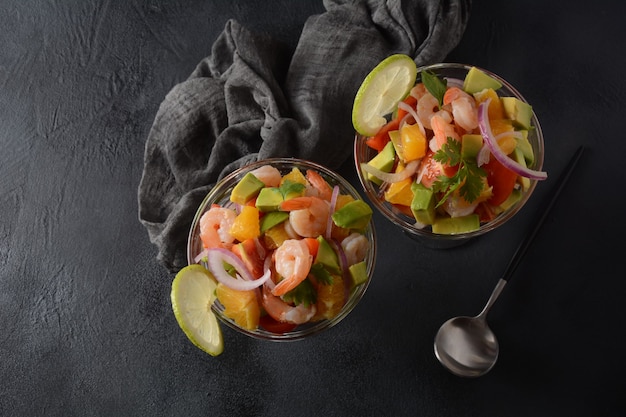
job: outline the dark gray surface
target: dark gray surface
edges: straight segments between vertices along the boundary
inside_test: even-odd
[[[468,245],[446,251],[429,250],[401,235],[377,214],[375,219],[381,244],[374,280],[361,304],[337,327],[308,341],[275,345],[242,337],[225,327],[225,354],[215,359],[189,344],[172,316],[169,298],[171,276],[155,260],[156,253],[137,217],[137,195],[146,137],[161,100],[174,84],[186,78],[208,51],[227,20],[233,17],[252,30],[264,31],[293,47],[307,16],[324,11],[321,2],[267,1],[263,2],[200,1],[188,2],[44,2],[7,0],[0,14],[0,201],[0,319],[0,416],[123,416],[290,415],[553,416],[622,415],[625,303],[624,245],[618,237],[626,232],[623,210],[624,157],[626,148],[622,125],[626,92],[623,48],[625,4],[608,0],[580,1],[475,2],[465,37],[447,59],[483,66],[507,78],[532,103],[541,122],[546,140],[545,168],[554,180],[579,144],[589,147],[578,168],[521,266],[488,317],[502,347],[499,362],[489,374],[478,379],[459,379],[443,369],[433,355],[432,340],[440,324],[452,316],[478,313],[553,183],[541,183],[528,206],[507,226]],[[353,167],[348,163],[339,171],[356,183]]]

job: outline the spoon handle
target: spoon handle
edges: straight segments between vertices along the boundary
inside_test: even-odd
[[[533,227],[520,244],[508,265],[501,279],[507,281],[512,277],[513,273],[519,264],[536,235],[541,227],[570,177],[584,150],[584,146],[582,144],[572,157],[566,170],[561,175],[557,183],[550,199],[538,218],[535,222]]]

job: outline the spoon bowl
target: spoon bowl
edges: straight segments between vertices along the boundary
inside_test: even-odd
[[[462,316],[450,319],[442,325],[435,338],[435,353],[440,362],[445,363],[447,368],[454,374],[461,376],[477,377],[486,374],[495,364],[499,354],[499,346],[496,337],[483,318]]]
[[[572,158],[568,167],[559,180],[547,206],[541,213],[533,228],[518,247],[502,277],[498,282],[482,312],[475,317],[469,317],[463,316],[450,319],[441,326],[435,337],[434,346],[435,355],[442,365],[454,374],[464,377],[477,377],[485,374],[490,371],[497,361],[499,354],[499,346],[498,341],[486,322],[486,317],[491,307],[495,302],[525,254],[528,248],[538,232],[579,160],[584,149],[581,145]]]

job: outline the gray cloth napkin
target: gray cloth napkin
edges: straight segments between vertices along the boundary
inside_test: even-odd
[[[186,265],[186,242],[191,222],[200,203],[217,181],[235,169],[254,161],[272,157],[296,157],[320,163],[335,170],[351,155],[354,137],[351,114],[354,97],[364,77],[381,60],[396,52],[412,56],[418,66],[442,61],[460,40],[468,21],[471,0],[352,1],[346,0],[324,0],[325,12],[306,21],[295,51],[287,63],[279,56],[280,46],[269,37],[251,33],[235,21],[230,20],[212,48],[210,56],[200,62],[187,80],[173,87],[159,108],[145,146],[144,168],[138,192],[139,218],[148,231],[150,241],[158,247],[157,259],[172,273]]]

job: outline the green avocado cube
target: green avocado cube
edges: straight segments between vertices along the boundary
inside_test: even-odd
[[[512,120],[514,125],[519,128],[528,130],[531,126],[531,120],[533,112],[531,105],[514,97],[502,97],[501,101],[505,115],[508,119]]]
[[[350,266],[349,268],[349,272],[352,279],[352,288],[353,288],[366,282],[368,277],[367,272],[367,268],[366,261],[362,261],[357,263]]]
[[[231,193],[230,200],[234,203],[242,205],[258,195],[261,189],[265,188],[265,184],[260,180],[253,174],[249,172],[236,184]]]
[[[402,144],[401,135],[399,130],[394,130],[388,132],[389,137],[392,144],[393,144],[396,155],[402,160],[404,161],[404,157]]]
[[[518,147],[516,147],[513,153],[513,159],[519,164],[524,167],[528,167],[527,166],[523,151]],[[530,187],[531,183],[529,178],[521,176],[518,176],[518,181],[521,185],[523,191],[527,191]]]
[[[384,172],[390,172],[395,162],[395,155],[396,157],[395,149],[393,144],[390,140],[381,151],[367,163],[370,165]],[[366,172],[366,178],[371,181],[378,185],[382,184],[382,180]]]
[[[479,229],[480,225],[479,217],[476,213],[464,216],[451,218],[452,217],[446,217],[438,219],[433,223],[432,228],[433,233],[450,235],[470,232]]]
[[[283,195],[279,188],[273,187],[267,187],[262,189],[261,189],[257,197],[256,204],[257,209],[262,212],[267,212],[276,211],[283,200]]]
[[[373,214],[371,207],[368,204],[361,200],[355,200],[348,203],[332,214],[332,221],[339,227],[360,230],[364,229],[369,223]]]
[[[470,94],[476,93],[488,88],[495,90],[497,90],[503,86],[499,81],[487,74],[483,71],[475,67],[471,67],[466,76],[464,80],[463,86],[463,90]]]
[[[260,229],[261,233],[265,233],[266,231],[288,219],[290,213],[279,211],[273,211],[267,213],[261,217],[260,222]]]
[[[432,225],[435,219],[435,195],[432,189],[426,187],[420,183],[414,183],[410,186],[413,193],[413,197],[410,208],[417,222],[424,225]]]
[[[335,251],[324,237],[320,235],[317,239],[319,243],[318,251],[314,260],[314,264],[322,264],[328,271],[332,273],[337,274],[341,273],[341,269],[339,264],[339,260],[336,252]]]
[[[511,193],[504,202],[502,202],[499,206],[499,207],[502,211],[506,211],[510,208],[520,200],[522,196],[522,192],[518,189],[513,189]],[[524,179],[528,180],[528,177]]]
[[[522,130],[518,131],[522,134],[522,138],[516,138],[517,142],[516,147],[520,149],[524,156],[525,161],[527,166],[531,166],[534,162],[534,153],[531,145],[528,139],[528,130]]]
[[[479,152],[483,145],[483,139],[481,135],[477,134],[466,134],[462,136],[461,151],[461,155],[463,159],[468,159],[475,160]]]

